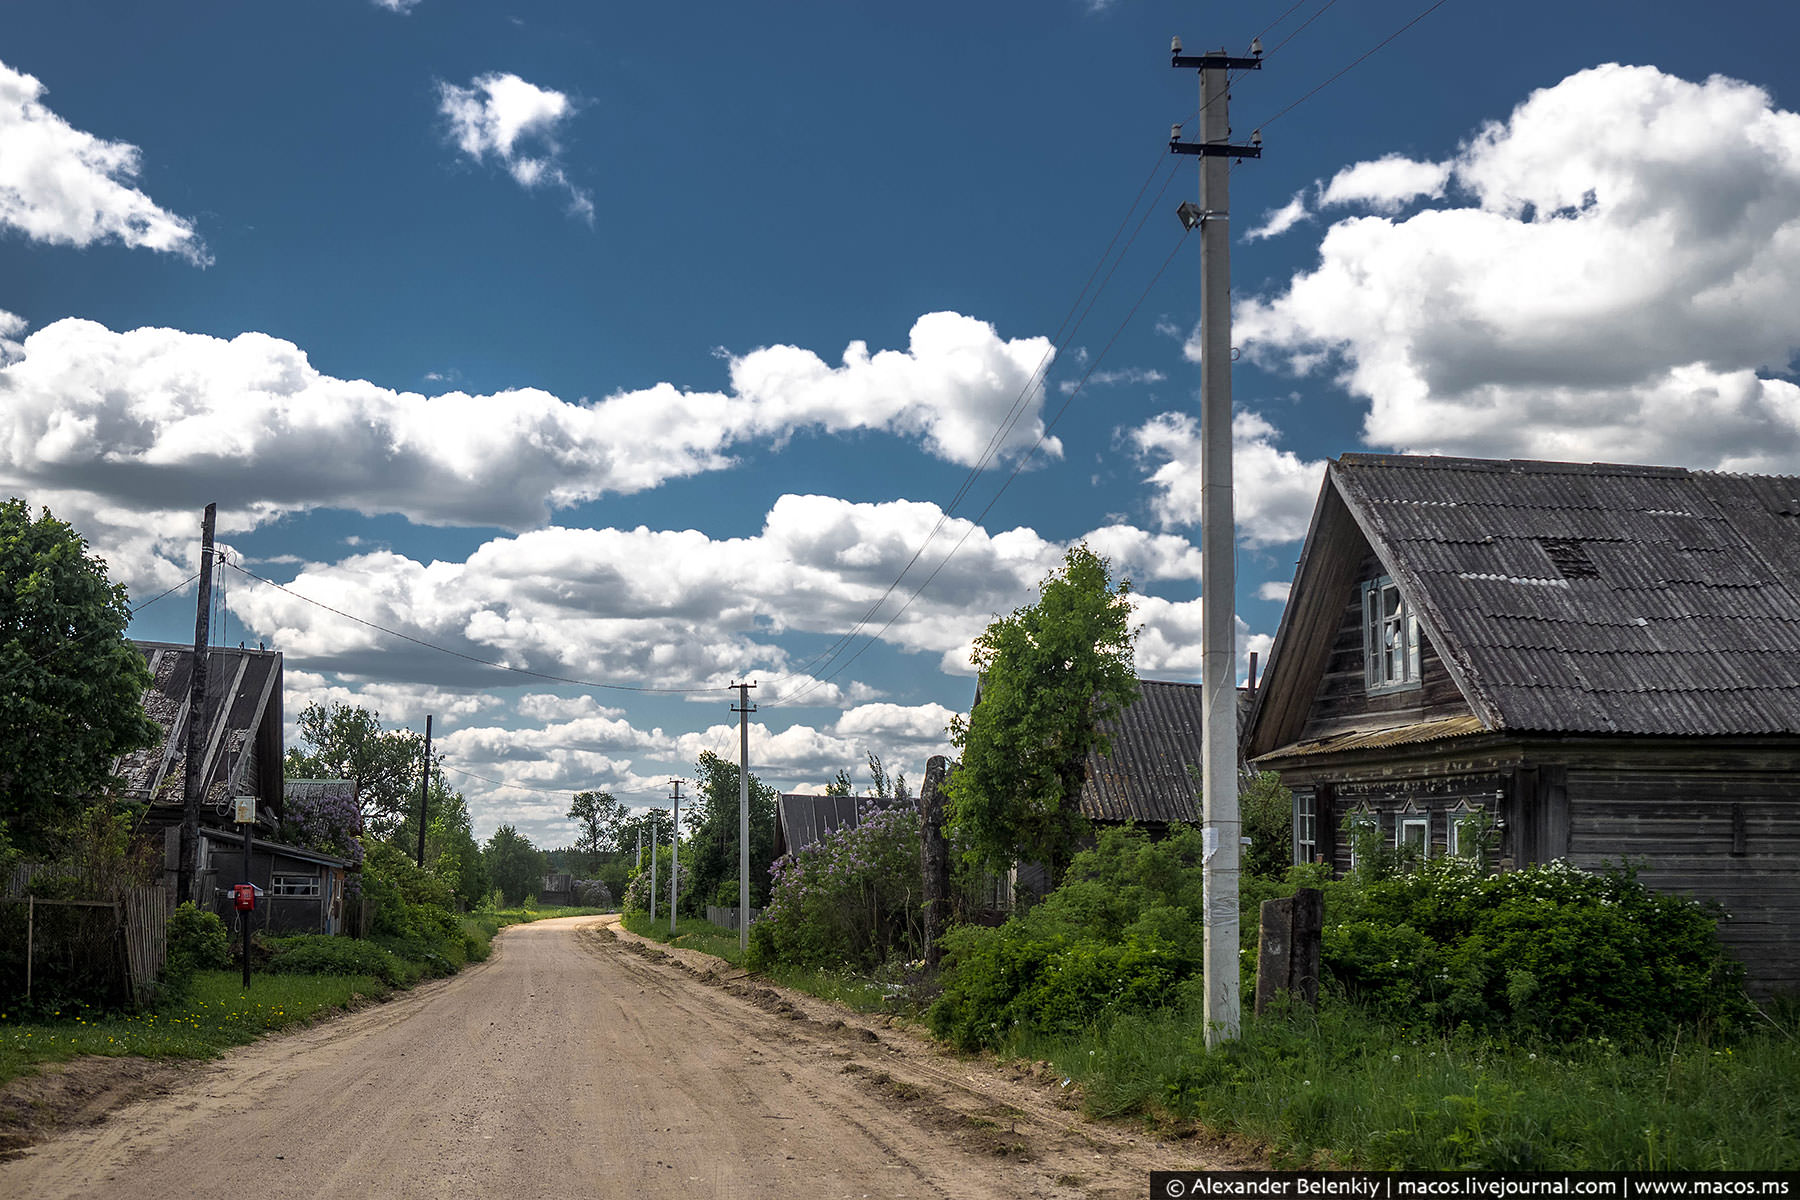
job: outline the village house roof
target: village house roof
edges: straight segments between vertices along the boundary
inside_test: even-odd
[[[1274,647],[1250,738],[1252,755],[1295,741],[1367,545],[1394,581],[1481,725],[1487,731],[1686,736],[1800,734],[1800,479],[1656,467],[1347,453],[1330,464]]]
[[[1201,818],[1198,801],[1199,784],[1188,768],[1198,768],[1203,760],[1203,692],[1200,684],[1139,679],[1137,701],[1099,724],[1112,743],[1109,755],[1091,750],[1080,797],[1080,813],[1092,821],[1149,823],[1196,822]]]
[[[792,854],[840,828],[855,828],[860,822],[862,808],[871,805],[882,808],[900,805],[916,805],[916,799],[794,793],[779,795],[777,804],[776,855]]]
[[[280,764],[282,749],[282,655],[276,651],[238,647],[212,647],[207,654],[207,723],[202,771],[204,801],[222,813],[243,787],[255,789],[263,804],[277,814],[281,811]],[[134,643],[146,658],[154,681],[143,697],[146,711],[165,731],[161,743],[121,758],[118,767],[130,797],[160,805],[182,805],[194,656],[192,646],[142,641]]]

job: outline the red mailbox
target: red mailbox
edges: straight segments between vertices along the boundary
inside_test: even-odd
[[[253,884],[239,884],[233,886],[232,890],[235,910],[242,912],[254,911],[256,890]]]

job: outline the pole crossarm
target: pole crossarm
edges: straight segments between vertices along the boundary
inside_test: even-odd
[[[1232,56],[1222,51],[1194,55],[1172,54],[1171,67],[1179,69],[1189,68],[1194,69],[1220,68],[1230,70],[1261,70],[1262,62],[1261,57],[1246,57]]]
[[[1261,158],[1261,145],[1242,145],[1205,142],[1199,143],[1171,141],[1169,145],[1171,154],[1208,157]]]

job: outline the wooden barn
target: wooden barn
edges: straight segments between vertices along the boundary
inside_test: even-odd
[[[1721,930],[1761,991],[1800,988],[1800,479],[1651,467],[1352,454],[1330,463],[1245,741],[1255,766],[1278,771],[1295,793],[1295,858],[1349,866],[1352,829],[1366,826],[1390,844],[1414,843],[1426,856],[1463,852],[1481,821],[1496,823],[1502,859],[1522,864],[1563,858],[1584,869],[1629,858],[1650,886],[1718,901],[1730,915]]]

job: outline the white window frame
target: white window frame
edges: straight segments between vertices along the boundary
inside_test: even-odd
[[[1414,689],[1421,686],[1420,632],[1417,619],[1391,576],[1384,575],[1362,584],[1362,631],[1366,691],[1380,693]]]
[[[1431,858],[1431,824],[1429,811],[1414,809],[1410,807],[1396,814],[1394,838],[1394,846],[1396,850],[1402,849],[1411,842],[1407,832],[1417,829],[1419,836],[1420,860]]]
[[[1348,813],[1345,826],[1349,851],[1350,867],[1353,871],[1360,865],[1356,848],[1357,842],[1357,830],[1364,828],[1372,828],[1379,839],[1381,832],[1381,813],[1365,805]]]
[[[273,898],[286,899],[319,899],[321,895],[320,881],[317,875],[306,875],[291,873],[278,873],[271,876],[270,894]]]
[[[1474,804],[1465,799],[1447,813],[1447,854],[1452,857],[1475,857],[1475,849],[1462,845],[1462,830],[1464,823],[1479,815],[1485,815],[1487,811],[1484,806]]]
[[[1294,832],[1293,861],[1297,864],[1311,863],[1317,855],[1318,826],[1317,793],[1307,790],[1294,793],[1293,828]]]

